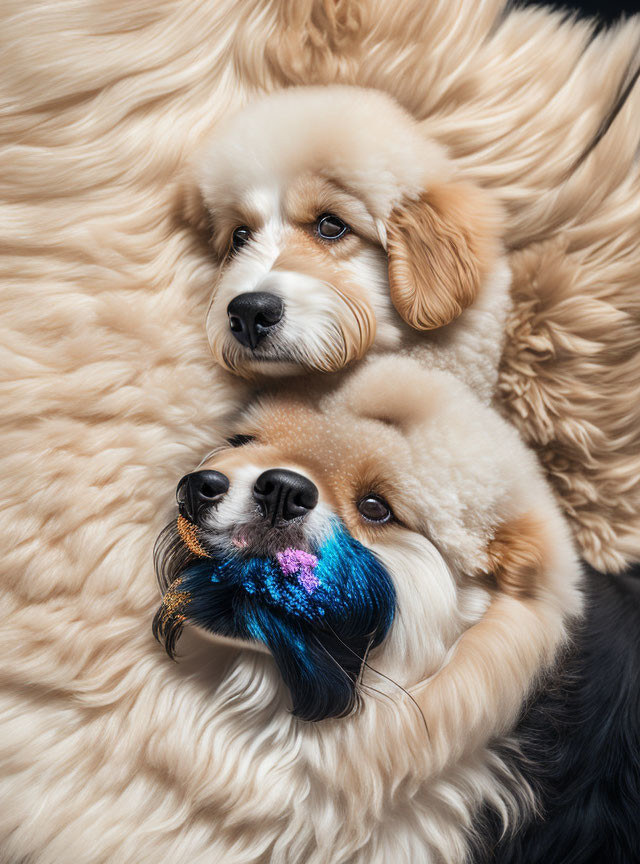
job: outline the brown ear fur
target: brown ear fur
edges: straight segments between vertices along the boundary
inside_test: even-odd
[[[488,195],[475,187],[461,184],[445,184],[433,187],[414,200],[408,200],[392,210],[387,227],[390,293],[392,301],[401,317],[411,326],[420,330],[436,329],[453,321],[474,301],[486,276],[498,253],[498,225],[497,208]]]
[[[526,514],[499,527],[489,545],[487,551],[489,562],[489,574],[504,592],[516,596],[534,596],[538,588],[544,584],[547,542],[543,523],[534,514]]]

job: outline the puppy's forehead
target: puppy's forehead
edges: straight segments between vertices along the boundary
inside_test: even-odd
[[[327,87],[296,87],[275,93],[249,105],[218,128],[201,156],[198,174],[207,203],[215,208],[217,198],[234,199],[246,188],[259,187],[269,177],[282,187],[304,172],[316,172],[346,185],[368,203],[387,206],[402,193],[413,192],[425,182],[425,169],[433,178],[440,177],[447,166],[442,148],[418,133],[415,121],[391,98],[377,91],[341,86]]]
[[[239,197],[239,203],[244,213],[249,214],[247,221],[251,224],[259,224],[268,219],[273,213],[280,206],[281,196],[280,190],[276,182],[267,180],[259,186],[255,186],[249,189],[242,190]]]

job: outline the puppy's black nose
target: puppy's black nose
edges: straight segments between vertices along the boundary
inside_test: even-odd
[[[244,346],[255,349],[259,343],[282,318],[284,310],[284,302],[274,294],[266,292],[250,292],[236,296],[229,304],[227,308],[230,329],[236,339]]]
[[[271,469],[262,473],[256,481],[253,491],[253,496],[260,506],[263,516],[275,525],[278,520],[288,521],[305,515],[316,506],[318,499],[318,489],[312,481],[300,474],[286,469]]]
[[[223,474],[217,471],[207,470],[190,473],[183,477],[177,486],[176,495],[180,514],[194,524],[198,524],[198,520],[201,510],[217,502],[229,488],[229,479]]]

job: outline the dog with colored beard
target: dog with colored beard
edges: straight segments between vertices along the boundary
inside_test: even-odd
[[[252,862],[510,862],[629,862],[640,838],[637,826],[640,698],[635,668],[640,660],[640,599],[635,586],[582,573],[565,521],[534,459],[514,430],[453,376],[406,358],[380,358],[355,371],[337,391],[296,384],[256,402],[237,423],[234,437],[177,485],[179,515],[157,539],[156,566],[164,597],[153,627],[172,657],[184,627],[231,645],[228,668],[212,698],[216,701],[213,796],[220,803],[213,816],[218,860]]]

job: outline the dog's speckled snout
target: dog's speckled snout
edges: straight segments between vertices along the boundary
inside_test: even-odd
[[[259,505],[263,516],[274,525],[281,521],[287,522],[307,515],[318,504],[318,489],[310,479],[296,472],[285,469],[271,469],[262,473],[256,481],[253,490],[253,496]]]
[[[219,471],[205,470],[191,473],[183,477],[179,482],[176,492],[176,496],[180,514],[196,526],[199,521],[199,516],[203,509],[209,507],[220,499],[229,489],[229,479]]]

